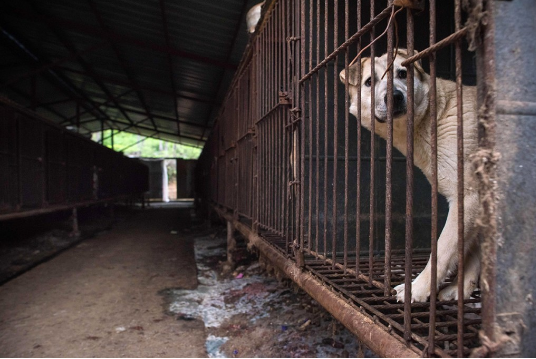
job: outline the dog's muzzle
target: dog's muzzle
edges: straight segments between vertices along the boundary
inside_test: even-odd
[[[406,113],[407,108],[406,107],[406,103],[404,94],[399,90],[394,90],[393,93],[393,118],[395,118]],[[386,118],[382,118],[376,117],[377,121],[381,123],[385,123],[386,122]],[[386,105],[387,105],[388,98],[387,95],[383,98]]]

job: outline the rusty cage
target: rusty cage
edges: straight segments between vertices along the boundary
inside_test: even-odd
[[[137,160],[128,158],[119,153],[98,144],[78,134],[64,129],[17,104],[1,96],[0,101],[0,174],[2,178],[0,190],[0,220],[7,220],[63,210],[72,209],[75,216],[77,208],[94,204],[111,202],[121,199],[142,196],[148,189],[148,167]]]
[[[464,117],[462,89],[478,84],[479,106],[486,100],[487,87],[480,77],[485,68],[485,46],[478,31],[483,8],[462,9],[461,1],[401,1],[275,0],[266,3],[262,18],[250,42],[197,166],[198,196],[241,232],[271,260],[376,352],[385,356],[468,356],[479,344],[479,331],[491,331],[491,320],[485,315],[493,310],[485,299],[493,287],[477,289],[464,301],[464,172]],[[458,300],[439,301],[436,279],[439,237],[449,210],[447,201],[438,193],[438,152],[436,84],[438,77],[454,81],[456,155],[454,171],[457,175],[454,206],[458,218],[456,251],[458,275],[449,277],[439,289],[451,284],[457,288]],[[366,114],[359,99],[355,116],[350,113],[350,80],[340,81],[341,71],[348,76],[354,58],[361,74],[361,58],[377,58],[386,53],[390,63],[397,48],[407,48],[407,57],[402,64],[407,70],[407,91],[406,156],[395,148],[393,142],[394,104],[393,96],[394,66],[386,71],[387,82],[385,140],[374,134],[379,122],[371,121],[371,132],[361,125],[365,118],[375,118],[375,106],[369,106]],[[414,165],[414,85],[418,60],[429,75],[430,163],[431,174],[428,179]],[[412,282],[431,259],[430,299],[425,302],[410,302]],[[480,126],[480,149],[488,147],[485,126]],[[406,300],[398,302],[394,287],[404,285]],[[380,75],[370,77],[371,94],[381,81]],[[483,262],[482,277],[491,274]]]

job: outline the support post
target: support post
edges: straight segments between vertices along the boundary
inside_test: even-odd
[[[235,229],[231,221],[227,221],[227,263],[231,265],[232,266],[234,266],[233,253],[236,248],[236,240],[234,236],[234,233]]]
[[[80,235],[79,227],[78,222],[77,209],[75,206],[72,210],[71,220],[72,224],[72,231],[70,234],[71,237],[79,237]]]

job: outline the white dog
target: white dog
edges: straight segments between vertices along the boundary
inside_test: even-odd
[[[458,259],[457,249],[458,231],[457,176],[457,114],[456,83],[442,79],[437,79],[437,135],[438,191],[448,199],[449,211],[445,226],[438,240],[437,273],[437,282],[438,288],[457,267]],[[479,203],[477,188],[471,187],[472,175],[469,156],[477,150],[477,132],[476,87],[463,86],[464,160],[464,235],[465,241],[464,254],[464,297],[468,298],[476,287],[480,271],[480,249],[476,239],[475,219],[478,213]],[[371,104],[371,59],[366,57],[361,60],[361,83],[357,84],[358,76],[358,63],[348,67],[349,94],[351,101],[350,113],[357,117],[358,106],[357,101],[358,91],[361,91],[361,107],[362,125],[371,130],[371,106],[375,107],[375,132],[383,138],[387,138],[387,78],[381,79],[387,68],[387,54],[375,59],[375,103]],[[419,63],[415,63],[414,90],[414,162],[423,172],[430,182],[431,176],[431,161],[429,99],[429,75],[425,73]],[[407,99],[406,68],[400,64],[408,57],[405,49],[399,49],[394,64],[393,97],[394,109],[393,132],[393,145],[406,156],[406,120]],[[412,283],[411,302],[425,302],[430,295],[431,271],[430,259],[427,265]],[[458,299],[457,279],[439,293],[439,300]],[[403,301],[405,287],[403,283],[396,287],[397,299]],[[341,81],[346,84],[346,69],[340,72]]]

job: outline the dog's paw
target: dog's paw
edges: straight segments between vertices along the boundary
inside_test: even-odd
[[[430,294],[429,286],[424,286],[418,283],[420,282],[415,280],[412,284],[411,297],[411,303],[416,302],[426,302]],[[397,292],[396,297],[398,302],[405,302],[405,284],[403,283],[394,288]]]
[[[438,297],[439,300],[441,301],[458,300],[458,289],[457,284],[451,284],[439,292]],[[469,299],[472,293],[476,287],[476,282],[471,280],[464,284],[464,299]]]

